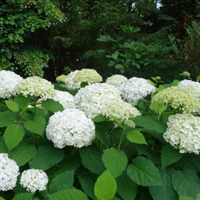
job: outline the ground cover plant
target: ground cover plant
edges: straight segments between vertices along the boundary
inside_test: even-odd
[[[200,166],[200,120],[199,116],[200,110],[200,83],[189,80],[175,80],[169,84],[165,84],[157,77],[152,78],[153,81],[138,77],[128,78],[122,75],[114,74],[104,80],[97,71],[89,69],[75,70],[67,75],[58,76],[54,84],[40,77],[35,76],[23,78],[11,71],[1,70],[0,75],[0,200],[107,200],[161,200],[196,200],[200,199],[200,180],[199,176]]]

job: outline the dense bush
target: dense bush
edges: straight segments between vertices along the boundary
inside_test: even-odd
[[[200,94],[200,83],[187,80],[180,81],[176,80],[169,84],[162,84],[158,86],[154,83],[142,78],[132,77],[128,79],[121,75],[113,75],[103,82],[99,83],[101,80],[98,75],[96,79],[89,74],[95,74],[92,70],[84,69],[84,74],[80,69],[68,76],[58,77],[55,85],[44,79],[37,77],[29,77],[25,79],[12,72],[6,71],[0,71],[0,96],[1,100],[0,109],[0,180],[1,200],[46,200],[87,200],[91,199],[98,200],[127,200],[152,199],[156,200],[165,199],[173,199],[186,200],[199,199],[200,187],[199,171],[200,149],[199,138],[200,120],[199,116],[200,110],[199,102]],[[67,90],[67,85],[74,86],[71,90]],[[82,80],[75,78],[81,74]],[[8,81],[12,77],[12,83]]]

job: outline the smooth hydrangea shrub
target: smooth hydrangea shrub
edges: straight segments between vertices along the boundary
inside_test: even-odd
[[[66,146],[73,146],[79,148],[90,145],[94,139],[95,137],[95,126],[92,120],[86,117],[85,113],[83,111],[76,109],[65,109],[65,110],[61,112],[57,112],[49,118],[49,120],[48,124],[46,128],[46,134],[47,138],[53,142],[55,147],[61,149],[65,147]]]
[[[119,92],[114,86],[104,83],[96,83],[94,84],[88,85],[85,87],[80,89],[74,98],[75,103],[78,109],[82,110],[86,115],[87,117],[92,118],[93,118],[98,115],[103,114],[107,105],[117,100],[121,100],[121,97]]]
[[[39,77],[35,76],[33,77],[29,77],[23,80],[18,84],[16,86],[16,93],[18,94],[22,94],[24,96],[28,96],[28,95],[36,97],[53,96],[55,95],[55,92],[53,84],[51,82]]]
[[[156,92],[156,87],[152,85],[148,82],[148,80],[141,78],[140,78],[135,77],[131,78],[124,84],[120,87],[120,92],[122,97],[126,102],[131,103],[134,107],[139,101],[139,100],[151,94]]]
[[[87,84],[98,83],[102,81],[102,78],[100,74],[98,74],[96,70],[92,69],[83,69],[81,70],[76,70],[70,73],[69,74],[65,80],[66,87],[68,90],[79,89],[81,87],[81,83],[84,82],[89,83]]]
[[[19,167],[14,160],[10,159],[6,153],[0,153],[0,191],[4,191],[11,190],[16,186],[17,178],[19,174]]]
[[[14,95],[16,95],[16,88],[15,90],[16,85],[22,81],[23,79],[22,77],[11,71],[1,70],[0,73],[0,98],[4,98],[2,99],[8,98]]]
[[[173,109],[182,111],[184,113],[200,113],[200,107],[199,100],[195,95],[191,94],[191,93],[187,88],[183,87],[171,86],[161,91],[154,95],[152,99],[152,103],[158,104],[160,103],[164,103],[167,105],[171,106]]]
[[[199,154],[200,150],[200,117],[189,114],[174,114],[176,115],[171,115],[168,119],[167,125],[167,129],[163,136],[166,142],[167,141],[172,146],[180,150],[180,153],[192,153]]]
[[[127,119],[135,117],[142,114],[141,113],[137,108],[136,108],[132,106],[132,105],[121,100],[119,100],[109,103],[108,101],[108,103],[103,113],[103,114],[111,120],[113,120],[113,116],[114,117],[121,121],[127,120]]]
[[[45,190],[48,183],[48,178],[47,173],[41,170],[35,169],[29,169],[24,171],[23,171],[21,175],[20,182],[21,186],[23,187],[29,192],[33,193],[37,191],[41,191]]]
[[[114,86],[118,89],[120,90],[120,86],[123,84],[125,84],[128,80],[125,76],[118,74],[114,74],[116,75],[113,75],[107,78],[106,81],[107,84],[110,84]]]

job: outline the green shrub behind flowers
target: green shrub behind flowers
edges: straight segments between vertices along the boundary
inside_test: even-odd
[[[5,77],[0,79],[0,191],[0,200],[90,200],[137,200],[141,199],[166,200],[182,200],[199,199],[200,187],[200,180],[199,176],[200,168],[200,120],[199,116],[200,94],[200,84],[196,82],[187,80],[174,82],[170,84],[163,84],[158,87],[154,86],[147,80],[135,77],[128,79],[124,77],[114,75],[105,81],[100,83],[100,78],[95,82],[94,76],[92,83],[88,80],[90,76],[83,77],[84,84],[79,84],[75,92],[66,89],[69,79],[62,79],[62,92],[58,94],[59,87],[55,89],[54,84],[44,79],[37,77],[20,78],[17,74],[1,70],[0,76]],[[73,88],[73,80],[70,79],[70,87]],[[12,75],[12,82],[8,81]],[[84,69],[84,73],[88,71]]]

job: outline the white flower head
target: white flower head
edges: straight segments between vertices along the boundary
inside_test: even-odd
[[[57,112],[49,118],[49,122],[47,126],[46,131],[47,138],[53,142],[55,147],[62,149],[66,146],[72,146],[80,148],[84,146],[87,146],[91,144],[95,137],[95,126],[92,120],[86,117],[85,113],[80,110],[76,109],[65,109],[65,110],[61,112]]]
[[[152,103],[164,103],[171,106],[174,109],[178,109],[182,110],[183,113],[200,113],[200,106],[199,99],[188,90],[188,88],[183,87],[171,86],[161,91],[154,95],[152,99]]]
[[[125,76],[118,74],[114,74],[116,75],[113,75],[107,78],[106,81],[107,84],[110,84],[114,86],[118,89],[120,90],[120,86],[123,84],[125,84],[128,80]]]
[[[16,90],[17,94],[23,94],[21,95],[26,96],[30,95],[36,97],[53,96],[55,95],[55,92],[54,87],[51,82],[48,81],[42,78],[35,76],[33,77],[29,77],[25,79],[18,84],[16,86]]]
[[[97,83],[102,81],[102,79],[101,75],[98,74],[96,70],[92,69],[83,69],[81,70],[76,70],[68,74],[67,78],[65,80],[66,88],[70,90],[75,89],[79,89],[81,87],[81,83],[84,82],[89,83],[87,84]]]
[[[17,178],[19,174],[19,168],[15,161],[9,158],[7,153],[0,153],[0,191],[4,191],[11,190],[16,186]]]
[[[27,191],[32,193],[37,191],[42,191],[46,189],[46,185],[48,184],[48,177],[46,173],[44,171],[36,169],[29,169],[22,172],[20,180],[20,185],[21,183],[22,187],[26,188]]]
[[[200,142],[199,144],[200,138],[200,117],[194,116],[190,114],[174,114],[176,115],[171,115],[168,119],[167,126],[168,126],[166,131],[163,135],[164,139],[169,143],[175,148],[178,148],[180,151],[180,153],[192,153],[199,154],[200,150]]]
[[[76,95],[75,94],[74,100],[77,107],[85,113],[87,117],[92,118],[98,115],[103,114],[105,109],[107,105],[114,101],[119,100],[121,100],[121,97],[119,92],[114,86],[104,83],[97,83],[89,85],[88,85],[85,87],[80,89]]]
[[[124,84],[120,87],[120,90],[122,98],[123,99],[129,103],[130,103],[134,106],[137,105],[137,104],[139,101],[141,99],[152,93],[156,92],[156,87],[152,85],[148,82],[148,80],[141,78],[134,77],[132,78],[131,78]]]
[[[141,115],[140,111],[136,108],[131,105],[132,104],[127,103],[122,100],[117,100],[110,103],[108,103],[105,109],[103,114],[111,120],[113,120],[113,116],[121,121],[127,120],[127,119],[135,117],[139,115]]]
[[[15,73],[11,71],[1,70],[0,73],[0,98],[8,98],[12,96],[12,95],[16,95],[16,90],[15,88],[18,83],[23,80],[23,78]]]

